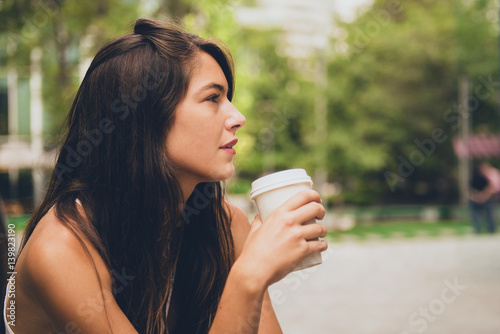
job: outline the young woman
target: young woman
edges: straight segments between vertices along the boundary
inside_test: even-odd
[[[229,52],[218,41],[206,40],[155,20],[141,19],[136,22],[134,31],[107,44],[96,55],[79,89],[69,114],[67,133],[45,198],[28,224],[10,288],[15,285],[15,297],[6,297],[6,307],[15,302],[15,323],[10,322],[10,330],[17,334],[40,333],[282,333],[267,293],[268,286],[282,278],[309,254],[327,249],[326,241],[309,241],[326,235],[326,230],[321,224],[301,225],[313,217],[321,219],[325,212],[315,191],[302,192],[285,203],[264,223],[256,216],[251,226],[243,212],[225,201],[221,182],[233,174],[232,159],[235,153],[236,131],[244,125],[245,119],[231,103],[234,90],[233,63]],[[7,310],[7,323],[13,320]]]

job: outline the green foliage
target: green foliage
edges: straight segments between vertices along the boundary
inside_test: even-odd
[[[377,202],[399,202],[456,201],[456,160],[451,146],[452,139],[457,133],[458,115],[446,113],[456,105],[458,98],[458,80],[461,75],[467,75],[471,80],[471,88],[476,88],[480,79],[496,74],[498,70],[497,51],[497,27],[491,16],[491,11],[497,7],[496,1],[469,1],[469,6],[458,0],[449,2],[435,1],[405,1],[398,8],[390,7],[395,1],[376,1],[372,10],[362,15],[355,22],[342,25],[348,37],[344,42],[347,47],[344,53],[333,55],[329,65],[329,156],[329,166],[333,179],[338,180],[344,185],[345,196],[358,203]],[[498,131],[496,119],[497,97],[491,93],[486,99],[481,100],[473,115],[474,124],[480,119],[487,124],[490,131]],[[435,128],[441,129],[446,140],[435,144],[431,154],[415,152],[422,151],[416,143],[432,137]],[[414,171],[405,176],[398,172],[402,157],[408,161],[418,156],[423,158],[413,165]],[[394,193],[384,176],[385,171],[404,178],[392,183]],[[447,121],[445,115],[453,115],[456,119]],[[362,196],[366,191],[372,192],[370,197]]]
[[[157,8],[146,10],[146,4],[138,1],[102,0],[91,6],[84,2],[57,0],[49,1],[11,0],[2,2],[0,14],[0,36],[4,45],[10,43],[10,57],[2,52],[1,65],[17,66],[22,77],[29,76],[30,52],[37,45],[43,50],[42,67],[44,78],[44,107],[51,125],[46,132],[53,135],[59,131],[79,82],[79,65],[84,58],[90,57],[108,40],[129,31],[134,19],[143,15],[159,17],[168,16],[182,20],[187,29],[204,37],[216,37],[224,41],[232,51],[236,62],[236,92],[233,103],[247,117],[247,123],[239,133],[236,159],[237,175],[231,187],[235,192],[247,191],[251,180],[265,172],[295,167],[306,168],[312,175],[318,167],[317,155],[326,151],[329,182],[338,182],[342,188],[342,193],[330,200],[334,203],[456,202],[456,161],[451,144],[462,120],[457,113],[459,77],[469,77],[472,97],[477,91],[489,93],[477,98],[470,119],[475,131],[498,132],[498,41],[498,2],[493,0],[409,1],[376,0],[371,9],[349,23],[337,22],[341,31],[331,42],[328,54],[328,83],[326,91],[328,102],[328,134],[323,142],[316,142],[315,99],[318,93],[315,82],[308,77],[311,71],[280,52],[283,36],[281,31],[241,28],[235,20],[234,11],[238,6],[254,2],[250,0],[159,0]],[[435,143],[431,154],[422,153],[416,141],[422,142],[432,137],[436,129],[442,130],[443,143]],[[400,176],[401,159],[410,160],[419,153],[423,158],[408,176]],[[305,61],[306,65],[314,66],[314,57]],[[484,85],[490,81],[489,91]]]
[[[8,63],[19,68],[23,75],[29,75],[30,53],[34,47],[40,47],[43,53],[42,66],[44,81],[43,91],[44,107],[47,115],[46,119],[49,123],[45,130],[47,135],[54,135],[60,132],[61,126],[79,84],[79,66],[82,58],[92,57],[101,46],[110,39],[127,31],[127,27],[138,17],[139,3],[134,1],[110,0],[99,0],[93,6],[78,1],[56,0],[46,1],[30,0],[21,1],[6,1],[0,13],[0,31],[5,32],[4,37],[10,51]],[[86,49],[81,48],[83,40],[90,42]]]
[[[252,138],[238,158],[238,166],[242,171],[254,176],[264,171],[272,171],[301,165],[303,156],[309,149],[307,142],[308,123],[311,119],[313,107],[312,102],[313,92],[311,88],[311,84],[303,79],[299,72],[291,68],[286,58],[277,54],[276,47],[280,35],[276,32],[268,31],[263,33],[247,30],[242,32],[242,38],[247,42],[239,48],[236,55],[238,60],[238,89],[237,94],[242,94],[241,98],[237,95],[235,99],[235,104],[247,119],[247,125],[241,130],[243,138]]]
[[[376,238],[384,239],[398,238],[431,237],[433,238],[443,236],[465,236],[471,234],[471,223],[468,221],[440,221],[431,223],[413,222],[406,222],[382,222],[371,224],[358,224],[351,230],[340,232],[328,232],[328,238],[334,242],[349,238],[349,240],[368,240]]]

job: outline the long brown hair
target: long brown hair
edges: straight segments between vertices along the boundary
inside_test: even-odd
[[[192,196],[203,196],[203,205],[192,202],[199,199],[190,198],[183,208],[180,187],[175,177],[175,169],[165,148],[165,139],[175,119],[175,110],[187,91],[193,60],[200,51],[207,52],[218,62],[226,77],[229,86],[228,97],[232,99],[234,87],[233,62],[229,52],[220,42],[204,39],[184,31],[177,26],[150,19],[138,19],[134,31],[110,42],[99,51],[91,64],[77,93],[68,116],[68,129],[45,198],[32,217],[25,231],[24,247],[40,219],[54,206],[57,217],[73,232],[80,231],[97,250],[113,275],[115,299],[125,314],[140,333],[161,333],[167,330],[165,311],[167,298],[171,290],[183,297],[176,304],[177,319],[174,333],[202,333],[208,331],[216,311],[225,282],[234,258],[233,242],[229,225],[229,214],[224,205],[224,192],[220,182],[199,184]],[[74,203],[78,198],[85,213],[85,220],[79,213]],[[196,206],[196,213],[182,211]],[[132,279],[120,281],[120,274]],[[171,281],[176,270],[175,286]]]

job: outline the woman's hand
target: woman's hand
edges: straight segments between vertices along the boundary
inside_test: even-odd
[[[251,281],[264,289],[273,283],[283,278],[295,268],[304,258],[313,253],[327,250],[327,243],[316,238],[326,236],[326,228],[320,224],[312,224],[304,225],[304,223],[314,218],[321,219],[325,216],[325,210],[321,203],[320,195],[315,191],[310,190],[297,193],[278,208],[263,222],[258,215],[253,221],[250,232],[243,248],[242,253],[234,265]]]

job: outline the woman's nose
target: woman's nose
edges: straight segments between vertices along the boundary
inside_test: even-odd
[[[227,120],[226,121],[226,127],[231,130],[233,129],[235,130],[241,128],[246,122],[246,118],[240,113],[238,109],[231,104],[231,108],[230,114]]]

